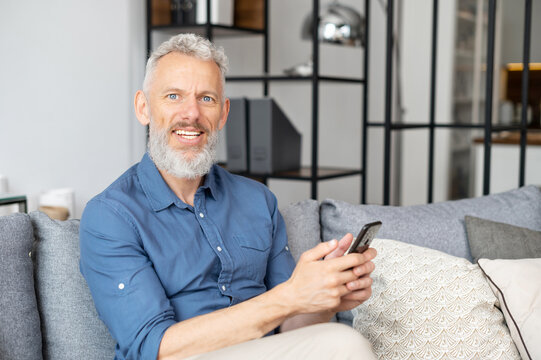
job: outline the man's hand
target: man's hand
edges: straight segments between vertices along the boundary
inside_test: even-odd
[[[352,240],[352,235],[348,234],[338,242],[334,240],[321,244],[303,253],[291,277],[288,281],[288,286],[293,296],[292,301],[297,313],[332,313],[353,308],[367,299],[371,294],[371,285],[372,281],[369,275],[374,270],[374,265],[371,261],[376,255],[375,249],[369,249],[363,254],[353,253],[346,256],[342,256]]]
[[[361,304],[370,298],[372,291],[371,287],[372,281],[370,275],[376,267],[372,261],[376,257],[377,253],[374,248],[368,248],[363,254],[365,257],[365,263],[353,269],[353,271],[359,278],[345,285],[347,288],[352,291],[351,293],[342,297],[342,301],[339,306],[335,308],[335,312],[350,310]],[[339,241],[336,249],[325,257],[325,260],[327,260],[343,256],[349,247],[354,238],[352,234],[348,233]]]

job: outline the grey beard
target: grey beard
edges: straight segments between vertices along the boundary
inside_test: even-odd
[[[209,132],[207,143],[194,158],[190,160],[186,159],[186,153],[189,151],[181,150],[174,150],[169,146],[167,136],[170,131],[160,129],[153,126],[153,121],[150,121],[148,148],[150,156],[157,168],[170,174],[178,178],[186,178],[192,180],[207,174],[216,160],[216,146],[219,138],[218,131]]]

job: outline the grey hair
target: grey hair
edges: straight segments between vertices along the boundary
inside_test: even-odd
[[[149,87],[158,61],[164,56],[172,52],[176,52],[202,60],[208,61],[212,60],[216,63],[220,70],[222,85],[222,92],[225,93],[225,75],[228,70],[228,60],[222,47],[215,46],[212,42],[207,39],[195,34],[179,34],[162,43],[157,49],[152,52],[147,62],[143,84],[143,91],[148,96]]]

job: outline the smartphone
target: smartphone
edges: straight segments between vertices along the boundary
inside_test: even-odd
[[[346,255],[354,252],[361,253],[368,249],[368,248],[382,225],[382,221],[377,221],[371,223],[365,224],[358,234],[356,238],[351,244],[347,251],[343,254]]]

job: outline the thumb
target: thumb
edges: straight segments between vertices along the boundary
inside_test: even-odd
[[[300,256],[299,262],[305,262],[316,261],[321,259],[336,249],[338,245],[338,241],[334,239],[330,241],[324,242],[319,244],[313,248],[306,251]]]

